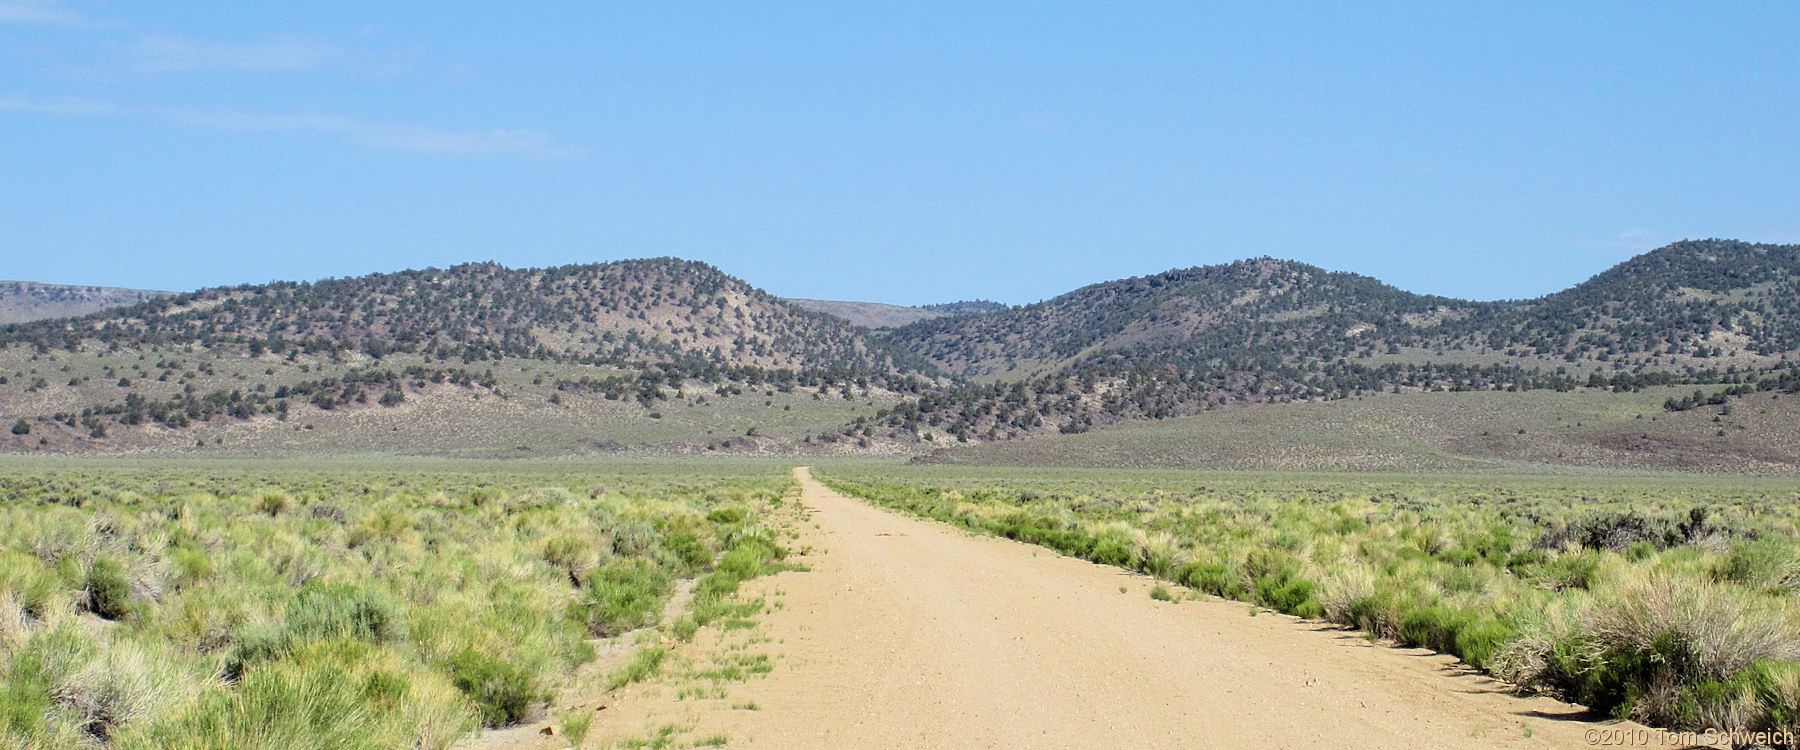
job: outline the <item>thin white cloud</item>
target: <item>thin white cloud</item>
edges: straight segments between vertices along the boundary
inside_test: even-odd
[[[0,3],[0,24],[23,25],[54,26],[70,28],[83,28],[98,25],[85,15],[75,11],[68,10],[55,0],[14,0]]]
[[[167,74],[214,70],[250,72],[304,72],[325,69],[347,70],[372,75],[393,75],[413,68],[421,55],[417,50],[381,52],[350,49],[290,34],[251,42],[226,42],[197,39],[166,33],[149,33],[132,42],[107,43],[106,48],[117,57],[106,62],[142,73]],[[67,6],[62,0],[0,0],[0,25],[54,26],[75,29],[129,29],[135,25],[111,19],[97,19]],[[371,36],[376,28],[366,26],[359,36]]]
[[[42,114],[75,115],[124,114],[118,106],[92,100],[68,98],[50,99],[10,96],[0,96],[0,110],[36,113]]]
[[[280,71],[289,72],[313,70],[341,61],[345,55],[342,50],[308,40],[296,38],[281,38],[258,43],[240,44],[208,42],[166,35],[144,37],[131,49],[140,68],[150,72],[182,72],[215,68],[245,71]]]
[[[149,119],[184,127],[232,132],[307,133],[336,137],[363,147],[450,155],[514,155],[541,158],[578,158],[586,155],[582,149],[559,143],[541,131],[522,129],[451,129],[324,114],[271,114],[229,111],[158,108],[131,108],[93,100],[75,99],[43,99],[15,96],[0,96],[0,110],[55,115],[107,115]]]
[[[401,123],[374,121],[345,116],[312,114],[268,114],[222,111],[171,110],[162,112],[162,118],[179,125],[206,129],[245,132],[284,132],[315,133],[338,136],[362,146],[447,154],[514,154],[538,157],[567,158],[582,156],[581,150],[557,143],[544,132],[525,129],[471,129],[455,130]]]
[[[169,35],[152,35],[141,39],[127,50],[134,66],[142,72],[163,74],[213,70],[227,70],[245,72],[304,72],[325,69],[345,69],[371,74],[395,74],[410,68],[418,56],[414,53],[392,53],[378,54],[346,49],[310,39],[289,36],[248,43],[213,42]]]

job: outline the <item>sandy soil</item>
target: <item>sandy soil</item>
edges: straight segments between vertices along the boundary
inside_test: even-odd
[[[775,669],[767,676],[731,684],[728,698],[681,697],[678,680],[630,687],[609,697],[591,747],[679,726],[674,748],[723,737],[731,747],[794,748],[1571,748],[1593,746],[1591,731],[1636,726],[1588,722],[1581,708],[1545,698],[1516,698],[1495,681],[1467,673],[1453,658],[1372,644],[1355,634],[1221,600],[1162,602],[1148,598],[1149,579],[1006,540],[970,536],[940,524],[906,518],[839,496],[799,471],[811,519],[797,543],[812,549],[802,560],[810,569],[759,580],[745,590],[777,603],[749,638],[703,637],[691,649],[769,652]]]

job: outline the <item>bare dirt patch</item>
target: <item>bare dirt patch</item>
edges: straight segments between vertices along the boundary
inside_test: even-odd
[[[1569,748],[1588,745],[1584,709],[1545,698],[1517,698],[1502,684],[1471,673],[1450,657],[1374,645],[1353,633],[1220,600],[1167,602],[1150,599],[1151,580],[1011,541],[970,536],[939,524],[906,518],[834,494],[799,470],[812,522],[796,543],[813,551],[802,559],[810,570],[758,580],[745,588],[748,597],[780,591],[780,606],[761,617],[758,642],[772,654],[773,672],[730,687],[729,696],[706,699],[683,696],[675,685],[641,684],[616,695],[595,745],[672,733],[671,747],[722,741],[733,747],[806,748],[888,747],[941,748],[1245,747]]]

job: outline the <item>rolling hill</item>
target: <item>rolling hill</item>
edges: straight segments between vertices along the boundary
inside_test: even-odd
[[[873,346],[847,323],[787,303],[705,264],[666,258],[516,271],[488,263],[303,283],[284,283],[208,289],[73,319],[31,322],[0,329],[0,341],[66,349],[88,340],[107,345],[192,344],[273,350],[407,352],[472,361],[497,356],[579,360],[593,364],[692,363],[721,367],[742,366],[801,370],[831,368],[889,371],[899,366],[887,349]]]
[[[1405,325],[1409,316],[1465,314],[1478,305],[1407,293],[1360,275],[1328,272],[1305,264],[1258,258],[1225,265],[1185,269],[1089,286],[1047,301],[1004,312],[922,322],[897,329],[889,337],[894,344],[917,353],[947,371],[978,382],[1070,369],[1123,353],[1138,359],[1172,361],[1192,355],[1272,344],[1271,355],[1331,358],[1361,333]]]
[[[959,315],[970,315],[1004,310],[1008,307],[1002,304],[983,300],[948,303],[920,306],[904,306],[865,302],[805,299],[786,300],[807,309],[836,316],[859,326],[876,330],[895,328],[919,321]]]
[[[858,326],[871,329],[883,329],[894,328],[918,321],[946,317],[949,313],[914,307],[865,302],[804,299],[787,299],[791,303],[806,309],[839,317]]]
[[[1363,276],[1269,258],[1095,284],[1048,301],[993,314],[918,322],[889,332],[888,340],[970,384],[904,405],[884,423],[901,435],[949,432],[961,440],[1082,431],[1097,425],[1186,415],[1233,403],[1271,403],[1338,398],[1384,391],[1602,388],[1625,391],[1672,384],[1744,384],[1785,368],[1800,348],[1800,247],[1708,240],[1678,243],[1633,259],[1569,290],[1526,301],[1474,302],[1409,293]]]
[[[1741,365],[1764,364],[1800,347],[1800,247],[1710,240],[1678,243],[1632,259],[1573,288],[1530,301],[1474,302],[1404,292],[1368,277],[1267,258],[1095,284],[1041,303],[994,314],[924,321],[896,329],[889,338],[949,372],[980,381],[1027,376],[1120,360],[1156,364],[1252,358],[1271,362],[1414,361],[1420,352],[1457,351],[1457,360],[1518,365],[1638,366],[1681,367],[1723,359]]]
[[[84,316],[0,326],[0,412],[13,427],[10,446],[24,451],[217,445],[284,446],[294,441],[247,437],[282,430],[321,434],[349,428],[343,440],[306,443],[445,452],[533,446],[505,423],[518,420],[555,435],[557,449],[613,449],[644,442],[675,448],[805,438],[855,416],[794,398],[801,391],[865,405],[925,388],[918,362],[838,318],[801,309],[704,264],[668,258],[540,269],[511,269],[485,263],[324,281],[205,289]],[[720,403],[760,392],[759,410]],[[706,415],[720,409],[744,415],[709,425]],[[716,428],[735,424],[744,431],[718,435]],[[397,414],[418,419],[392,424]],[[521,412],[521,402],[543,406]],[[688,430],[666,429],[679,420]]]
[[[1030,445],[1100,446],[1103,438],[1068,437],[1106,428],[1120,436],[1155,433],[1198,446],[1172,425],[1229,425],[1214,414],[1338,403],[1439,404],[1420,394],[1544,393],[1652,401],[1696,424],[1694,434],[1649,445],[1676,468],[1743,455],[1733,466],[1785,467],[1784,451],[1760,457],[1752,447],[1722,449],[1702,422],[1752,394],[1800,392],[1800,247],[1708,240],[1678,243],[1637,257],[1570,289],[1530,300],[1479,302],[1410,293],[1365,276],[1265,258],[1095,284],[1037,304],[1013,308],[986,302],[890,309],[831,302],[854,320],[777,298],[708,265],[668,258],[533,269],[477,264],[341,279],[206,289],[79,316],[0,326],[0,420],[15,428],[0,445],[18,451],[210,449],[386,451],[489,455],[549,451],[878,451],[1001,459]],[[1535,461],[1545,457],[1449,433],[1408,443],[1472,460]],[[864,314],[938,315],[879,331]],[[1631,442],[1619,435],[1592,433],[1592,443]],[[1022,439],[1017,448],[970,446]]]
[[[27,281],[0,281],[0,324],[16,323],[47,319],[82,316],[108,309],[129,306],[146,300],[170,295],[171,292],[105,287],[49,284]]]

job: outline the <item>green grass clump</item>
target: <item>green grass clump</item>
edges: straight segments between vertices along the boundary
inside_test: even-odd
[[[1300,559],[1282,550],[1258,549],[1250,551],[1244,565],[1244,574],[1251,583],[1252,600],[1283,613],[1304,617],[1323,617],[1324,607],[1314,598],[1318,586],[1302,576]]]
[[[401,607],[379,592],[347,584],[320,584],[308,583],[288,606],[286,616],[280,624],[260,624],[245,626],[232,633],[232,649],[227,656],[222,676],[236,680],[257,663],[280,658],[309,643],[327,639],[356,639],[375,645],[390,644],[405,637],[405,625]]]
[[[591,574],[583,587],[580,600],[575,609],[577,615],[595,635],[603,637],[615,636],[636,628],[654,624],[673,585],[673,577],[655,562],[642,559],[621,559],[608,564]]]
[[[678,526],[665,525],[661,541],[661,547],[672,555],[684,574],[700,570],[713,559],[713,551],[708,539],[696,530],[685,525]]]
[[[290,658],[248,672],[234,687],[213,687],[164,719],[118,740],[117,747],[137,749],[179,747],[205,750],[313,748],[345,748],[442,747],[473,728],[472,718],[455,692],[438,675],[409,668],[396,654],[359,641],[337,640],[312,643]]]
[[[1182,566],[1174,579],[1187,587],[1225,598],[1243,600],[1249,598],[1249,589],[1244,585],[1242,576],[1221,564],[1195,562]]]
[[[1800,587],[1800,557],[1796,556],[1793,546],[1778,539],[1743,540],[1732,545],[1729,552],[1717,566],[1717,577],[1722,580],[1777,594],[1792,591]]]
[[[680,735],[689,732],[693,728],[670,724],[659,728],[648,737],[624,740],[618,743],[618,747],[628,750],[664,750],[674,747]]]
[[[627,685],[649,679],[659,674],[668,655],[668,650],[660,647],[646,647],[637,651],[627,665],[609,677],[606,687],[610,691]]]
[[[1794,718],[1790,679],[1800,668],[1800,638],[1785,607],[1753,592],[1704,581],[1653,573],[1634,578],[1621,589],[1617,604],[1596,614],[1589,625],[1548,644],[1545,666],[1537,679],[1557,686],[1588,705],[1624,718],[1678,727],[1721,727],[1753,721],[1778,729]]]
[[[595,562],[594,542],[589,538],[576,534],[560,534],[547,539],[544,544],[544,558],[547,563],[565,571],[573,585],[581,585]]]
[[[560,723],[560,727],[566,740],[571,748],[578,749],[582,747],[593,726],[594,718],[592,714],[583,712],[564,716]]]
[[[740,620],[761,610],[762,602],[739,602],[732,599],[743,582],[773,572],[774,564],[785,556],[785,551],[776,543],[759,538],[746,538],[738,541],[736,545],[722,557],[711,573],[701,578],[695,585],[692,618],[698,626],[705,626],[721,621]]]
[[[110,620],[120,620],[127,616],[131,609],[131,587],[120,564],[108,558],[98,558],[93,561],[87,574],[86,589],[89,611],[102,618]]]
[[[445,667],[453,685],[476,704],[480,722],[486,727],[503,727],[525,720],[537,703],[549,698],[532,673],[506,661],[473,649],[466,649],[449,659]]]
[[[291,499],[284,493],[276,491],[262,493],[257,502],[258,510],[272,517],[277,516],[291,506]]]

